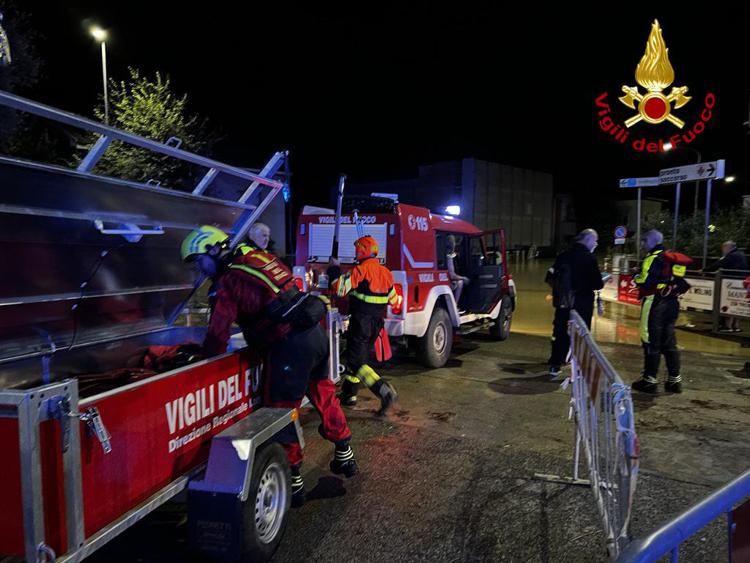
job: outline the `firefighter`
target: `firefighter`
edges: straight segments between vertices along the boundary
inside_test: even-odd
[[[671,263],[669,256],[673,254],[664,250],[662,233],[656,230],[650,230],[644,235],[642,246],[647,252],[639,272],[634,279],[639,288],[641,300],[640,335],[644,352],[644,366],[641,379],[632,384],[633,389],[648,393],[656,393],[658,386],[657,376],[661,355],[664,355],[668,374],[664,390],[674,393],[682,393],[679,355],[675,331],[675,325],[679,312],[678,296],[690,287],[684,279],[685,266]]]
[[[387,304],[397,307],[403,299],[395,292],[393,276],[390,271],[378,262],[378,242],[371,236],[367,235],[357,239],[354,244],[357,264],[351,272],[342,274],[336,260],[328,270],[332,293],[340,297],[349,296],[350,319],[346,338],[347,342],[345,361],[348,372],[342,385],[341,402],[346,406],[356,406],[358,385],[362,382],[380,399],[381,407],[377,414],[384,415],[396,400],[397,393],[393,385],[378,375],[368,364],[369,352],[383,328]]]
[[[237,322],[250,349],[264,356],[264,406],[298,408],[306,393],[323,421],[318,430],[322,436],[335,444],[335,455],[329,466],[332,472],[350,477],[357,473],[357,465],[350,444],[351,433],[336,395],[335,385],[328,377],[328,339],[319,322],[325,314],[325,305],[317,297],[297,291],[291,272],[275,255],[244,244],[230,252],[228,235],[213,226],[203,226],[190,233],[182,243],[181,254],[183,261],[194,263],[200,271],[214,281],[215,293],[210,321],[203,347],[205,355],[217,355],[226,351],[232,323]],[[285,450],[291,467],[293,505],[298,506],[304,502],[304,486],[300,472],[302,452],[294,426],[290,424],[275,437]]]

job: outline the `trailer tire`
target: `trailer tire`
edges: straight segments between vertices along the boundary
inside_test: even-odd
[[[291,474],[286,455],[282,447],[277,443],[268,443],[258,450],[254,458],[249,494],[244,507],[243,555],[242,560],[249,562],[266,562],[273,556],[283,536],[287,523],[291,500]]]
[[[453,336],[453,327],[449,316],[446,310],[441,307],[436,307],[433,312],[427,329],[423,337],[418,338],[417,343],[417,354],[420,361],[423,365],[429,368],[439,368],[444,366],[447,362],[451,352]]]
[[[498,341],[505,341],[510,335],[513,310],[511,299],[507,296],[502,298],[500,309],[497,318],[494,323],[490,326],[489,331],[492,338]]]

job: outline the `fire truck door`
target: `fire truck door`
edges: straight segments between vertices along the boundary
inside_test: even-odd
[[[468,311],[478,313],[489,313],[500,298],[502,287],[502,260],[498,260],[498,255],[487,249],[492,247],[492,232],[486,235],[488,244],[487,245],[483,236],[471,237],[470,241],[471,279],[471,284],[468,289]]]

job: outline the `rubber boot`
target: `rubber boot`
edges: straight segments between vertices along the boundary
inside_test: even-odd
[[[641,392],[653,394],[658,391],[658,383],[655,377],[643,375],[641,379],[633,383],[631,387],[635,390]]]
[[[348,478],[350,478],[357,474],[358,468],[353,452],[349,444],[349,439],[336,444],[334,459],[331,461],[329,466],[332,473],[342,475]]]
[[[341,391],[339,399],[342,406],[353,407],[357,405],[357,394],[360,384],[359,378],[350,375],[346,375],[342,384]]]
[[[291,506],[294,508],[298,508],[304,505],[306,500],[306,496],[303,479],[300,472],[299,466],[291,466],[291,485],[292,493]]]
[[[665,392],[676,393],[678,394],[682,392],[681,377],[682,375],[678,374],[674,376],[668,376],[668,379],[665,384]]]
[[[381,400],[381,409],[376,413],[380,416],[384,416],[389,409],[390,409],[397,399],[398,394],[394,386],[385,379],[380,379],[369,389]]]

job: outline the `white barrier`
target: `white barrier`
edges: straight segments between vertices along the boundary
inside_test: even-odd
[[[565,478],[558,476],[536,474],[536,478],[557,482],[590,486],[602,521],[610,558],[615,559],[628,542],[628,531],[633,498],[636,487],[639,463],[639,443],[635,432],[633,406],[629,386],[624,383],[599,349],[581,318],[575,311],[571,311],[569,329],[571,340],[570,355],[572,374],[563,384],[563,388],[571,387],[570,417],[574,419],[576,424],[573,477]],[[588,468],[589,480],[580,479],[578,474],[582,450]]]

